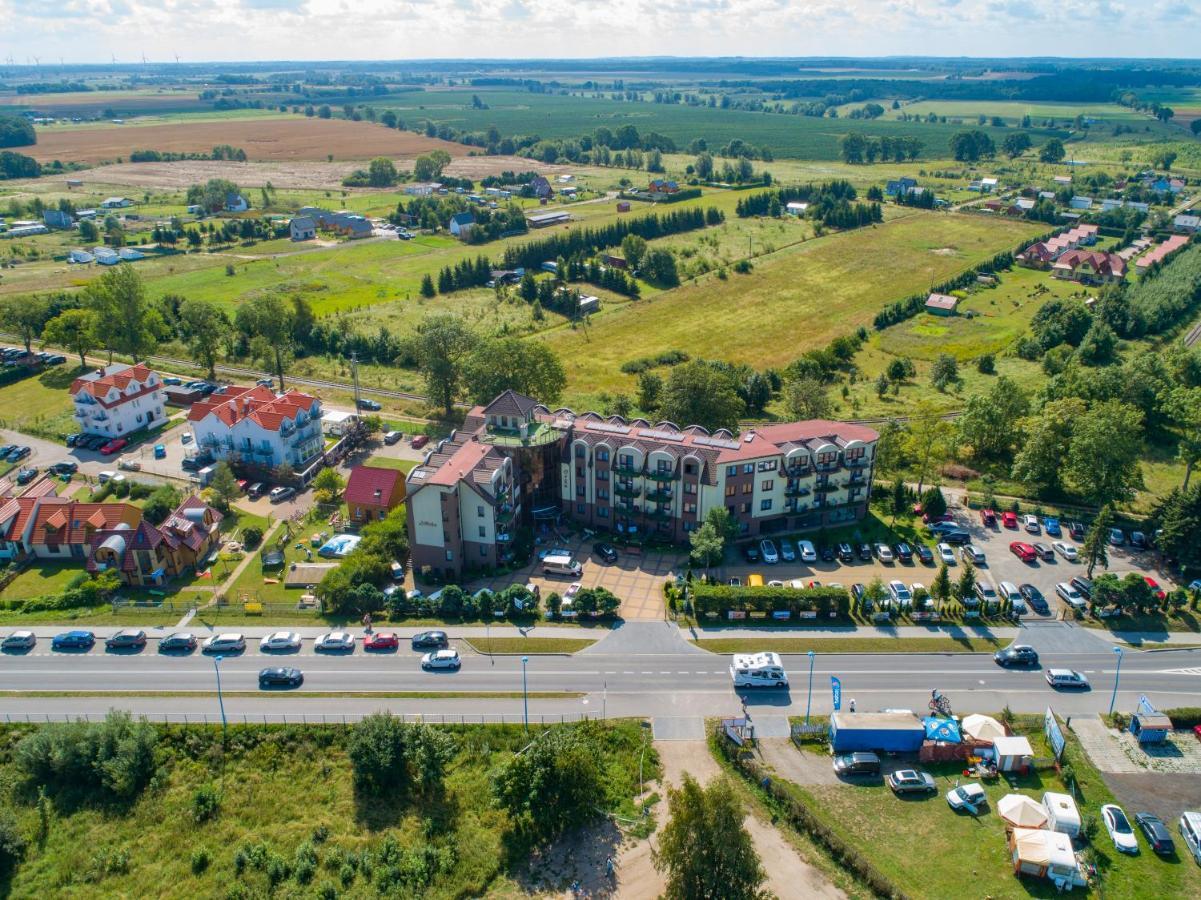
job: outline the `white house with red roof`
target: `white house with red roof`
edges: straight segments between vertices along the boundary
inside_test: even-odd
[[[70,390],[75,405],[74,417],[81,432],[110,438],[123,437],[157,423],[165,418],[165,394],[160,376],[143,363],[134,365],[114,364],[75,379]]]
[[[187,416],[198,447],[211,453],[214,458],[235,464],[242,463],[268,469],[287,464],[300,471],[325,449],[321,426],[322,408],[318,398],[294,390],[278,395],[267,387],[257,386],[253,388],[229,387],[224,392],[193,404]]]

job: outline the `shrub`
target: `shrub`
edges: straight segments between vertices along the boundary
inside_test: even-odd
[[[355,781],[360,788],[376,791],[396,790],[414,782],[418,788],[429,791],[440,787],[445,768],[454,755],[454,741],[450,735],[424,725],[406,723],[386,714],[375,714],[364,718],[352,728],[347,747]]]
[[[198,847],[191,853],[191,870],[193,874],[198,876],[207,870],[211,862],[210,855],[206,847]]]
[[[756,588],[694,583],[692,591],[696,615],[720,614],[728,610],[770,613],[787,610],[794,616],[803,611],[816,611],[821,615],[836,612],[844,617],[848,613],[850,600],[846,590],[827,587],[805,589],[761,587]]]
[[[17,746],[15,755],[18,766],[35,782],[55,790],[73,789],[98,792],[116,799],[130,799],[140,793],[156,771],[154,751],[158,738],[158,731],[144,720],[135,722],[128,713],[113,711],[100,723],[75,723],[48,724],[23,739]]]
[[[9,810],[0,810],[0,880],[12,872],[24,857],[26,845],[15,818]]]
[[[251,525],[242,530],[242,542],[246,548],[255,548],[261,541],[263,536],[263,532],[261,528],[257,526]]]
[[[193,818],[198,824],[215,819],[219,812],[221,800],[220,794],[215,786],[208,784],[200,787],[193,796]]]
[[[1185,708],[1177,708],[1165,710],[1164,714],[1170,718],[1174,729],[1183,730],[1189,730],[1201,723],[1201,708],[1195,707],[1187,707]]]

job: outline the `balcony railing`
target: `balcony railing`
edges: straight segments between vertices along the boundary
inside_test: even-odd
[[[785,493],[785,497],[795,497],[806,496],[811,493],[811,487],[797,483],[791,483],[786,486]]]
[[[642,492],[641,486],[628,483],[618,483],[614,485],[614,493],[619,497],[625,497],[630,498],[640,496]]]
[[[840,489],[838,484],[831,482],[825,482],[823,483],[819,483],[813,487],[816,493],[829,493]]]
[[[679,478],[678,473],[674,470],[662,470],[656,469],[648,472],[646,477],[658,481],[671,481]]]
[[[648,518],[660,521],[672,519],[672,513],[669,507],[659,507],[653,509],[647,510],[645,514]]]
[[[671,487],[661,486],[654,488],[648,492],[646,496],[648,500],[658,502],[667,502],[672,499],[673,493]]]
[[[611,468],[613,471],[622,474],[633,476],[640,477],[642,473],[641,468],[632,464],[619,463]]]
[[[856,459],[846,460],[843,464],[849,468],[864,468],[868,465],[869,460],[861,457]]]
[[[807,463],[802,465],[792,465],[788,466],[783,469],[785,475],[792,478],[799,477],[803,477],[812,474],[813,470],[812,466]]]

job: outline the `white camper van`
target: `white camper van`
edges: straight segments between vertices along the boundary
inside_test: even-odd
[[[1074,799],[1069,795],[1060,793],[1048,792],[1042,796],[1042,804],[1046,809],[1050,819],[1049,824],[1050,830],[1074,837],[1078,836],[1081,828],[1081,818]]]
[[[754,687],[773,687],[788,688],[787,674],[783,667],[779,654],[772,652],[764,652],[756,654],[734,654],[730,668],[732,680],[735,688]]]
[[[579,577],[582,572],[582,566],[569,555],[565,554],[555,554],[546,556],[542,561],[542,567],[544,575],[554,575],[570,577]]]

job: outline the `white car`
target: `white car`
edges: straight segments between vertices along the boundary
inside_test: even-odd
[[[984,563],[986,558],[984,553],[973,545],[969,543],[964,545],[961,549],[961,556],[965,562],[970,562],[977,565]]]
[[[1065,582],[1056,583],[1055,589],[1057,594],[1074,609],[1082,609],[1086,607],[1086,602],[1076,589],[1070,584]]]
[[[449,670],[458,670],[462,664],[458,651],[451,649],[444,649],[425,654],[422,658],[421,665],[423,669],[428,670],[444,669]]]
[[[1000,595],[1011,604],[1012,609],[1019,614],[1024,614],[1027,610],[1025,601],[1016,585],[1013,582],[1003,581],[999,584]]]
[[[1197,862],[1201,864],[1201,812],[1185,810],[1178,821],[1178,829],[1189,851]]]
[[[767,582],[767,586],[773,588],[781,588],[785,587],[785,583],[781,580],[772,580]]]
[[[1078,562],[1078,553],[1075,547],[1063,541],[1057,541],[1052,544],[1053,549],[1068,562]]]
[[[245,650],[245,637],[239,633],[219,633],[211,636],[204,641],[202,647],[202,653],[224,653],[241,652]]]
[[[950,807],[955,810],[965,809],[975,815],[981,807],[987,803],[987,794],[979,783],[968,783],[952,789],[946,795],[946,799]]]
[[[1041,527],[1038,517],[1034,515],[1025,515],[1023,518],[1023,524],[1026,531],[1031,534],[1041,534]]]
[[[1086,675],[1075,670],[1063,669],[1048,669],[1045,674],[1045,678],[1049,685],[1056,687],[1088,689],[1090,685]]]
[[[797,546],[801,561],[808,563],[816,562],[818,557],[814,544],[810,541],[806,540],[799,540]]]
[[[891,596],[898,607],[904,608],[912,605],[913,597],[908,587],[902,581],[891,581],[888,585],[888,589]]]
[[[765,564],[777,564],[779,561],[779,555],[774,542],[769,539],[763,539],[760,543],[760,550]]]
[[[36,636],[33,631],[24,630],[13,632],[13,633],[5,637],[0,645],[0,649],[7,650],[27,650],[33,648],[37,642]]]
[[[893,563],[895,558],[893,551],[888,544],[879,541],[875,546],[875,551],[878,560],[883,563]]]
[[[341,630],[320,635],[314,642],[314,650],[321,652],[336,652],[353,651],[356,645],[356,640],[353,634]]]
[[[941,561],[949,566],[955,564],[955,556],[953,548],[949,543],[941,542],[936,545],[936,550]]]
[[[1131,824],[1121,807],[1113,804],[1106,804],[1101,807],[1101,815],[1106,829],[1118,852],[1134,854],[1139,852],[1139,846]]]
[[[301,638],[299,634],[294,632],[279,631],[269,634],[260,640],[260,651],[267,652],[298,651],[301,646]]]

